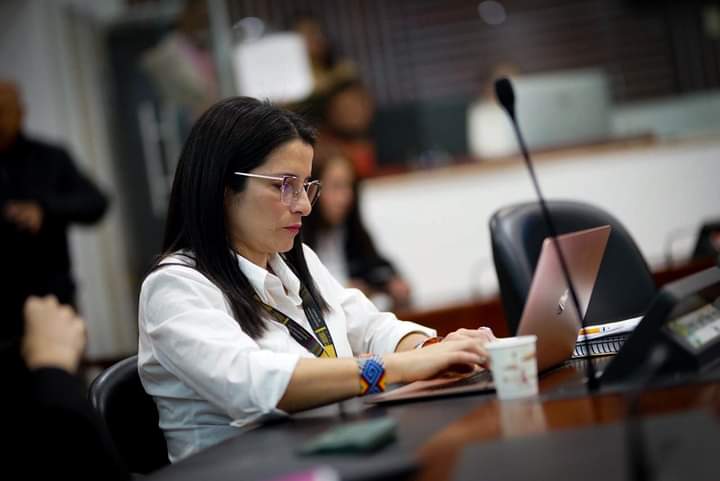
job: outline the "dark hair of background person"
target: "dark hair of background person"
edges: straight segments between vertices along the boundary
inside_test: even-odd
[[[319,106],[320,110],[319,114],[322,122],[322,128],[327,130],[335,136],[341,139],[351,140],[364,138],[368,136],[372,120],[374,108],[372,97],[361,79],[357,77],[348,77],[335,83],[323,96]],[[362,107],[361,112],[350,113],[345,110],[338,110],[338,102],[341,96],[346,94],[359,95],[361,100],[359,104],[353,105]],[[352,118],[353,113],[357,116]]]
[[[358,180],[356,175],[352,187],[353,195],[352,204],[343,223],[346,232],[344,249],[347,255],[349,278],[359,278],[376,288],[382,289],[395,271],[391,264],[381,256],[363,222],[358,195]],[[316,248],[318,237],[321,232],[332,227],[326,220],[318,203],[304,220],[301,233],[303,241],[312,248]],[[346,162],[352,170],[352,162],[337,151],[329,149],[317,152],[313,165],[312,178],[322,180],[326,168],[336,162]],[[380,276],[374,274],[383,272]]]
[[[360,79],[356,77],[351,77],[337,81],[325,91],[316,92],[301,100],[287,106],[288,108],[307,119],[319,128],[321,132],[327,131],[333,135],[345,139],[352,139],[360,137],[368,132],[345,131],[333,124],[329,114],[334,102],[338,96],[347,91],[355,89],[366,91],[365,87]]]
[[[309,10],[299,10],[292,15],[288,24],[289,29],[298,31],[302,23],[310,23],[315,29],[315,33],[321,36],[320,40],[324,49],[321,56],[316,59],[324,67],[330,69],[337,65],[339,56],[324,32],[325,30],[319,17]]]
[[[298,139],[314,148],[315,132],[300,116],[269,103],[246,97],[232,97],[216,103],[196,121],[183,148],[175,175],[171,193],[162,251],[151,272],[169,264],[159,264],[163,259],[180,250],[188,250],[188,255],[195,263],[195,268],[213,282],[226,296],[236,319],[245,332],[256,339],[263,334],[267,324],[261,316],[264,310],[250,282],[240,269],[227,230],[225,218],[225,195],[227,190],[237,194],[245,189],[247,179],[232,172],[249,172],[261,165],[272,151],[287,142]],[[303,251],[301,238],[297,236],[291,250],[284,254],[285,259],[323,310],[329,309],[310,276]]]

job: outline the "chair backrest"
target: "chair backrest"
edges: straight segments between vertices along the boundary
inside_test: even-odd
[[[633,239],[621,223],[614,217],[601,209],[584,203],[568,201],[547,201],[557,232],[561,234],[608,224],[612,227],[611,233],[586,315],[587,323],[601,323],[629,317],[645,312],[656,292],[656,287],[651,273],[645,260]],[[493,257],[504,310],[510,333],[516,333],[539,256],[543,240],[549,235],[538,202],[519,204],[503,208],[496,212],[490,220],[490,228]]]
[[[691,260],[697,260],[716,257],[720,254],[720,220],[715,220],[713,221],[704,223],[701,227],[691,256]]]
[[[167,445],[163,434],[159,427],[157,409],[153,400],[144,390],[139,377],[137,356],[132,356],[113,365],[102,372],[92,383],[89,390],[90,401],[104,420],[120,454],[131,472],[140,473],[148,473],[168,464]]]

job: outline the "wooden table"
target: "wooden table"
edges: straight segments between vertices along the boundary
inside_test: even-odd
[[[584,376],[582,370],[575,366],[565,366],[544,376],[540,382],[540,397],[524,401],[500,402],[495,397],[443,428],[428,439],[417,452],[423,466],[416,477],[418,481],[439,481],[452,479],[454,468],[462,449],[471,443],[491,442],[505,439],[516,438],[621,421],[626,417],[628,410],[628,393],[596,394],[592,396],[581,394]],[[716,415],[720,415],[720,382],[699,382],[690,384],[651,390],[640,397],[638,406],[641,416],[651,416],[700,408],[710,410]],[[577,395],[569,394],[577,388]]]
[[[482,443],[488,447],[512,439],[531,439],[583,427],[605,425],[620,421],[626,416],[628,401],[623,393],[602,393],[589,396],[584,390],[582,367],[573,364],[564,366],[541,377],[539,397],[527,400],[499,402],[493,394],[470,395],[385,406],[367,406],[357,399],[345,403],[341,411],[337,404],[298,415],[287,421],[266,426],[236,437],[153,474],[148,480],[190,480],[217,481],[227,479],[262,480],[273,479],[281,475],[319,465],[331,465],[347,479],[366,479],[366,475],[376,470],[393,473],[384,479],[402,479],[414,461],[416,468],[409,478],[419,481],[442,481],[455,479],[455,472],[465,448]],[[296,449],[309,439],[330,428],[346,422],[391,416],[398,424],[397,442],[372,455],[302,457],[296,454]],[[680,413],[699,408],[712,410],[715,416],[720,413],[720,376],[715,381],[703,382],[650,390],[640,398],[639,411],[643,417],[666,413]],[[565,453],[570,457],[579,453]]]

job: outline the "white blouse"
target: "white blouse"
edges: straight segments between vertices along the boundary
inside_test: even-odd
[[[143,282],[139,302],[139,372],[144,388],[154,399],[158,408],[161,429],[165,432],[170,461],[176,461],[241,432],[236,426],[244,426],[270,416],[287,414],[276,407],[287,387],[297,362],[301,357],[312,358],[312,354],[294,340],[285,326],[268,316],[267,331],[258,339],[253,339],[242,330],[223,294],[210,280],[191,267],[169,265],[154,271]],[[330,274],[311,249],[305,246],[304,251],[309,270],[322,296],[331,308],[324,316],[339,358],[369,352],[380,354],[393,352],[401,339],[412,331],[434,336],[434,331],[414,323],[398,320],[393,314],[380,312],[359,290],[343,288]],[[274,254],[268,261],[274,274],[237,255],[240,268],[263,301],[286,314],[312,333],[301,304],[299,280],[279,256]],[[163,262],[190,265],[186,256],[174,255]]]

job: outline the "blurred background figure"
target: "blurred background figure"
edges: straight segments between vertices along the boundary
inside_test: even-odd
[[[303,240],[314,249],[322,261],[341,284],[358,288],[371,298],[382,309],[398,309],[409,305],[411,292],[408,284],[398,273],[391,263],[380,254],[363,222],[359,204],[357,182],[351,162],[340,151],[318,151],[313,166],[313,178],[322,181],[322,191],[317,203],[303,225]]]
[[[377,166],[376,149],[372,138],[371,127],[375,112],[375,103],[373,97],[363,83],[358,78],[350,78],[335,84],[324,96],[322,103],[322,117],[320,121],[318,146],[339,150],[346,158],[350,160],[357,176],[361,178],[367,177],[373,174]]]
[[[103,479],[108,480],[123,480],[131,478],[121,459],[105,426],[87,399],[85,386],[76,375],[87,341],[85,323],[70,306],[59,304],[54,295],[43,298],[30,297],[24,305],[24,334],[21,342],[5,343],[0,346],[0,370],[5,381],[11,388],[1,401],[3,412],[12,414],[4,432],[12,442],[6,459],[11,463],[4,468],[20,473],[27,479],[45,479],[51,477],[68,477],[79,480]],[[37,462],[36,453],[42,453],[42,462]]]
[[[12,82],[0,80],[0,254],[4,277],[8,282],[2,293],[2,304],[5,314],[0,329],[3,339],[15,337],[22,332],[21,307],[27,296],[53,294],[64,304],[75,305],[75,285],[72,277],[67,235],[68,226],[73,223],[92,224],[100,220],[107,208],[108,200],[96,186],[78,170],[65,150],[28,137],[22,133],[23,110],[18,87]]]
[[[506,77],[512,80],[518,76],[518,69],[510,64],[499,64],[492,69],[490,74],[482,83],[480,94],[469,106],[467,113],[467,132],[469,148],[469,153],[475,157],[482,159],[497,158],[515,154],[518,149],[512,126],[508,121],[506,114],[496,100],[494,89],[495,80]]]
[[[353,62],[345,58],[341,58],[330,43],[318,18],[309,12],[300,12],[295,15],[292,24],[292,29],[298,33],[304,38],[311,64],[314,83],[314,89],[316,93],[326,92],[338,82],[355,76],[357,69]]]
[[[196,118],[210,106],[220,98],[217,74],[210,43],[209,22],[206,0],[189,0],[178,17],[176,27],[163,37],[159,43],[144,54],[141,61],[143,69],[150,77],[163,100],[185,109],[192,119]]]
[[[314,120],[320,128],[318,144],[340,152],[351,162],[357,176],[364,177],[372,175],[377,165],[376,151],[371,133],[371,128],[375,112],[375,103],[371,93],[361,79],[354,63],[350,60],[339,56],[336,49],[332,46],[319,19],[310,12],[299,12],[292,18],[291,28],[303,37],[311,65],[314,87],[311,95],[289,107]]]

